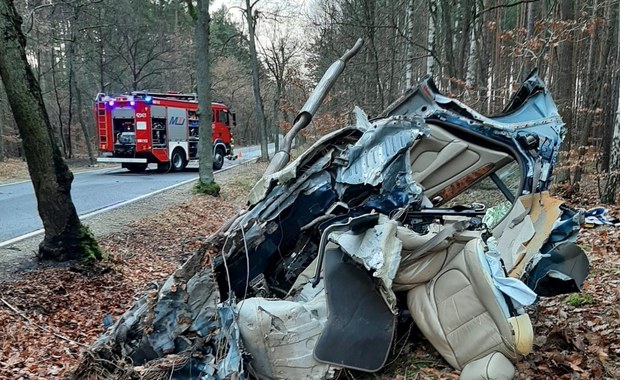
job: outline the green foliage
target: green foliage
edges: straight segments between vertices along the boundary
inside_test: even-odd
[[[93,263],[97,261],[107,259],[107,253],[101,250],[96,239],[94,235],[88,226],[81,224],[80,228],[80,232],[81,236],[80,239],[82,250],[83,248],[82,261],[85,263]]]
[[[194,194],[203,195],[210,195],[215,197],[219,196],[221,188],[220,187],[217,183],[213,182],[209,183],[203,183],[203,182],[199,180],[194,186],[193,190]]]
[[[243,67],[249,70],[250,65],[249,58],[249,53],[247,41],[243,37],[243,33],[239,26],[232,22],[229,16],[226,8],[223,7],[213,13],[210,23],[210,47],[213,59],[219,59],[225,57],[231,57],[236,59],[241,63]]]
[[[588,294],[578,293],[576,294],[572,294],[566,298],[565,303],[574,307],[581,307],[581,306],[594,304],[594,300],[592,296]]]

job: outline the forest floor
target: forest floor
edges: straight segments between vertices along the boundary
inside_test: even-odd
[[[116,319],[155,283],[163,280],[191,254],[193,248],[245,205],[245,197],[265,167],[252,164],[231,170],[216,178],[222,186],[221,198],[195,196],[191,194],[191,186],[178,187],[173,194],[164,194],[151,201],[159,207],[138,204],[126,211],[131,217],[110,216],[89,222],[109,258],[98,273],[84,270],[79,264],[55,265],[30,264],[0,282],[0,379],[59,379],[78,362],[82,351],[104,332],[103,318],[108,315]],[[620,379],[620,228],[599,227],[581,230],[579,243],[588,254],[592,269],[581,294],[541,300],[530,312],[535,330],[535,351],[519,362],[517,379]],[[371,375],[350,371],[341,371],[339,379],[458,379],[458,375],[413,327],[401,332],[387,365],[380,373]],[[581,194],[577,207],[590,208],[598,205],[594,195]],[[620,208],[611,208],[610,214],[620,216]],[[147,210],[148,215],[142,215],[136,210]],[[0,168],[0,184],[4,174]]]
[[[0,163],[0,184],[8,183],[26,180],[30,179],[27,166],[24,160],[11,158],[8,158],[1,162]],[[68,161],[68,164],[74,173],[79,171],[90,170],[97,168],[114,167],[119,165],[111,164],[100,164],[90,165],[88,158],[76,158]]]

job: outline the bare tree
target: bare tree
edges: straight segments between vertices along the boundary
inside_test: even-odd
[[[275,136],[275,146],[276,152],[279,148],[279,136],[280,132],[279,125],[279,110],[281,105],[281,101],[285,93],[286,82],[285,73],[291,62],[300,52],[299,44],[290,38],[290,35],[283,34],[278,38],[274,38],[270,40],[268,45],[264,47],[262,53],[267,67],[275,82],[275,90],[272,114],[272,130]]]
[[[261,160],[268,160],[269,157],[268,152],[267,135],[266,120],[263,101],[260,89],[260,67],[257,54],[255,35],[255,29],[258,13],[255,8],[255,7],[259,0],[245,0],[246,6],[244,10],[244,14],[248,27],[248,37],[250,52],[250,59],[252,71],[252,80],[256,111],[258,122],[259,136],[261,151]]]
[[[199,161],[199,179],[196,189],[202,193],[217,195],[219,192],[219,186],[215,183],[213,171],[213,150],[211,138],[212,130],[211,89],[211,80],[209,46],[210,27],[209,0],[198,0],[196,12],[191,11],[195,16],[196,21],[195,32],[195,58],[196,66],[197,88],[199,103],[199,141],[198,145]],[[188,1],[191,7],[191,1]]]

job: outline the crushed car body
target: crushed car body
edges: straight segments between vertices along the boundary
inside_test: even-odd
[[[525,307],[544,297],[579,291],[590,269],[587,257],[575,243],[582,215],[549,194],[553,168],[564,133],[563,124],[547,88],[535,72],[528,77],[500,116],[487,117],[440,93],[430,77],[426,77],[372,121],[358,108],[354,109],[355,123],[323,137],[287,166],[291,140],[308,123],[343,65],[362,44],[358,42],[328,73],[298,117],[283,152],[277,155],[249,197],[249,209],[228,222],[151,296],[141,299],[90,348],[94,356],[110,361],[129,358],[135,367],[156,362],[176,379],[215,379],[253,377],[264,379],[320,379],[332,377],[341,367],[376,373],[386,364],[401,315],[407,314],[442,357],[466,379],[513,379],[517,360],[532,351],[533,330]],[[161,366],[167,358],[176,360],[176,366]]]

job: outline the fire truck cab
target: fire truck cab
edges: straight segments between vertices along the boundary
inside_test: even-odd
[[[110,163],[121,163],[122,167],[134,172],[144,171],[150,163],[157,163],[160,171],[179,171],[184,169],[190,160],[198,160],[199,122],[197,94],[163,93],[142,92],[111,96],[101,93],[96,96],[94,109],[96,120],[100,155],[96,161]],[[236,125],[235,114],[231,112],[224,103],[211,103],[212,116],[213,170],[219,170],[222,166],[225,158],[234,159],[231,127]]]

